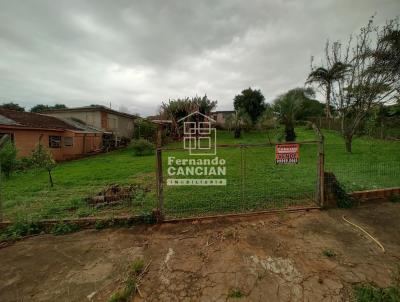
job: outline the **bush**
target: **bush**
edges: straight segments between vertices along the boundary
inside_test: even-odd
[[[155,147],[154,144],[153,144],[147,140],[143,139],[139,139],[134,142],[132,146],[133,148],[134,154],[137,156],[141,156],[150,155],[154,154]]]
[[[1,170],[7,178],[11,175],[12,171],[16,168],[17,160],[16,161],[17,150],[11,141],[7,141],[3,147],[0,151],[0,156]]]
[[[33,162],[32,158],[28,157],[24,157],[17,160],[16,166],[16,170],[19,171],[24,171],[29,169],[33,167],[34,166],[34,162]]]
[[[31,221],[25,220],[17,220],[17,221],[1,231],[0,241],[5,240],[16,240],[29,235],[37,234],[43,231],[43,226],[38,222]]]

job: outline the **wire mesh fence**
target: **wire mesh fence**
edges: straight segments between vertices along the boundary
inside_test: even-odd
[[[182,176],[171,168],[187,166],[178,161],[186,159],[199,160],[205,157],[193,155],[189,156],[185,149],[162,150],[164,201],[164,211],[166,218],[194,217],[232,213],[253,212],[295,206],[315,206],[318,199],[318,142],[304,144],[300,142],[300,156],[298,164],[279,165],[275,163],[275,145],[228,145],[217,147],[217,164],[203,163],[188,166],[200,167],[198,173],[194,169],[191,175],[185,170]],[[33,170],[18,172],[2,182],[1,188],[2,212],[3,220],[32,220],[95,217],[108,218],[126,216],[140,216],[151,215],[154,209],[159,208],[156,177],[156,156],[149,156],[133,159],[130,150],[123,150],[116,153],[104,154],[97,157],[64,163],[53,171],[54,187],[50,187],[47,172]],[[325,142],[325,171],[333,172],[339,182],[347,192],[375,189],[400,187],[400,142],[358,138],[354,139],[352,153],[347,153],[344,144],[333,135],[327,132]],[[226,183],[178,185],[167,182],[180,179],[191,179],[197,181],[204,179],[225,180]],[[210,172],[213,166],[216,170]]]
[[[162,150],[164,188],[163,193],[165,218],[174,218],[196,216],[203,216],[230,213],[254,212],[271,209],[283,208],[302,205],[316,205],[317,161],[317,143],[301,145],[300,151],[301,157],[298,164],[291,164],[283,165],[275,163],[275,145],[243,145],[218,147],[218,151],[213,163],[204,162],[204,157],[191,155],[189,159],[186,150]],[[216,175],[210,172],[214,168],[223,168],[225,173],[218,174],[218,169]]]
[[[132,164],[130,160],[133,154],[124,158],[124,154],[103,154],[96,158],[86,159],[60,164],[53,172],[54,187],[50,186],[48,176],[44,171],[31,169],[26,171],[16,172],[7,179],[3,179],[1,187],[1,205],[2,219],[8,221],[54,219],[52,220],[83,218],[89,217],[110,218],[124,216],[136,216],[151,215],[153,209],[157,207],[157,202],[155,184],[155,172],[154,157],[150,156],[143,159],[144,167],[134,167],[138,164]],[[121,163],[117,163],[117,159],[121,159]]]
[[[400,187],[400,141],[394,141],[372,140],[358,139],[356,138],[353,143],[351,154],[345,150],[344,144],[326,142],[325,147],[325,171],[333,172],[336,178],[347,192],[398,187]]]

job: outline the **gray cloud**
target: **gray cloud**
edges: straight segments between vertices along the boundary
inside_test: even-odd
[[[0,100],[17,102],[27,107],[40,103],[64,103],[70,106],[86,105],[95,103],[106,104],[112,103],[113,107],[140,113],[145,115],[154,113],[162,101],[172,98],[207,94],[210,98],[218,100],[219,109],[231,109],[233,96],[249,86],[260,88],[269,101],[284,91],[303,84],[308,72],[311,55],[321,56],[326,39],[343,39],[366,23],[370,15],[377,13],[376,22],[381,23],[388,18],[393,18],[400,9],[399,0],[313,1],[306,0],[258,1],[78,1],[11,1],[0,1]]]

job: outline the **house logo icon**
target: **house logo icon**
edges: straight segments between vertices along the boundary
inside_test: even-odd
[[[216,155],[216,128],[211,125],[217,121],[197,111],[192,113],[177,121],[179,123],[183,122],[184,136],[183,141],[184,149],[189,150],[189,155]]]

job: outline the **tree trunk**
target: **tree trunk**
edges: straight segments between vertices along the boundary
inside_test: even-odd
[[[330,111],[330,102],[331,90],[331,86],[330,82],[327,86],[326,103],[326,117],[328,120],[331,116]]]
[[[51,172],[52,171],[48,170],[50,185],[51,183],[51,187],[53,187],[53,182]]]
[[[344,134],[344,120],[345,122],[344,114],[342,114],[341,121],[341,132],[343,136]]]
[[[348,153],[352,153],[352,136],[350,135],[346,135],[345,138],[345,144],[346,150]]]
[[[295,130],[293,125],[290,124],[285,126],[285,138],[286,142],[290,142],[295,141],[296,137]]]
[[[234,134],[234,138],[240,138],[241,136],[241,127],[239,126],[240,127],[235,127]]]

